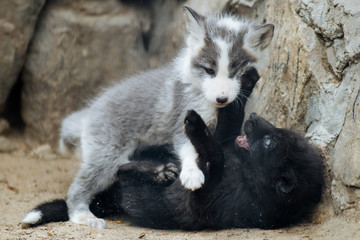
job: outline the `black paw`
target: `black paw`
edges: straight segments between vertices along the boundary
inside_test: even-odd
[[[169,184],[175,181],[179,174],[179,171],[175,164],[171,163],[169,163],[167,164],[160,165],[155,169],[154,173],[156,174],[155,177],[154,181],[160,184]]]
[[[190,138],[205,137],[210,135],[210,132],[202,118],[193,110],[189,110],[186,115],[184,120],[185,130],[186,135]]]
[[[241,90],[246,97],[249,97],[253,90],[256,84],[260,77],[257,71],[254,67],[249,67],[251,68],[246,69],[245,73],[241,76]]]

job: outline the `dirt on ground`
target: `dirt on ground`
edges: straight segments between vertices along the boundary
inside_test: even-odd
[[[236,229],[217,231],[206,230],[197,232],[177,231],[168,231],[149,229],[132,226],[124,220],[112,221],[108,220],[106,229],[96,229],[86,226],[74,224],[69,222],[53,223],[34,228],[23,229],[20,223],[25,214],[37,205],[43,202],[58,198],[64,198],[81,161],[73,157],[61,157],[53,152],[47,144],[35,149],[30,148],[20,141],[16,145],[11,152],[0,153],[0,239],[119,239],[194,239],[198,240],[207,239],[258,239],[262,240],[269,239],[282,239],[286,240],[311,239],[341,240],[360,239],[360,213],[351,209],[335,215],[330,204],[322,204],[315,217],[312,221],[287,228],[275,230],[245,229]]]

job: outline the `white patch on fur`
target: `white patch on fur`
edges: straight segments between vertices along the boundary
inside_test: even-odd
[[[98,218],[93,215],[90,211],[83,211],[79,212],[76,212],[70,215],[70,221],[74,222],[74,223],[86,225],[93,227],[93,228],[104,229],[106,225],[106,221],[103,219]]]
[[[205,42],[203,37],[199,39],[196,38],[196,39],[191,36],[188,36],[187,41],[186,39],[187,47],[180,52],[179,56],[174,60],[178,63],[182,63],[181,64],[177,64],[176,68],[180,68],[175,70],[181,72],[180,76],[182,76],[182,82],[187,83],[191,83],[195,88],[200,89],[200,85],[198,80],[194,78],[192,74],[191,75],[192,63],[192,59],[199,54],[200,50],[204,47]]]
[[[184,187],[193,191],[200,188],[203,184],[205,180],[204,174],[202,172],[198,167],[196,163],[196,159],[198,158],[198,155],[190,141],[187,141],[181,148],[179,154],[181,160],[182,158],[182,169],[180,174],[180,178],[181,182]]]
[[[66,142],[70,139],[76,142],[71,143],[75,145],[79,144],[82,129],[83,123],[83,121],[86,117],[88,109],[84,109],[79,111],[78,111],[71,114],[64,119],[61,126],[60,132],[59,149],[61,154],[65,156],[69,156],[72,151],[73,150],[75,151],[77,156],[81,159],[81,154],[79,148],[79,146],[75,146],[75,150],[68,147],[65,143]]]
[[[217,123],[217,115],[218,111],[217,107],[213,104],[207,101],[205,103],[205,100],[202,106],[202,109],[196,109],[196,110],[200,115],[204,121],[207,126],[211,128],[212,127],[216,128],[215,127]]]
[[[59,141],[59,148],[61,155],[65,157],[69,157],[71,156],[73,152],[73,149],[68,148],[64,142],[62,138]],[[78,147],[77,146],[74,150],[76,152],[74,152],[76,156],[78,159],[82,159],[81,149]]]
[[[229,74],[228,68],[229,64],[229,44],[228,44],[222,39],[218,38],[214,40],[214,41],[220,49],[220,57],[218,61],[218,72],[216,77],[217,77],[224,78],[222,79],[228,78]]]
[[[23,218],[22,222],[28,224],[34,224],[38,223],[41,219],[43,215],[41,211],[37,210],[33,210],[26,214],[27,215]]]
[[[219,19],[217,23],[218,26],[223,27],[235,33],[235,34],[239,32],[242,28],[246,27],[247,22],[240,21],[229,16],[225,16],[225,17]]]
[[[229,45],[224,40],[220,39],[215,39],[214,41],[220,49],[220,57],[218,61],[218,71],[215,78],[208,77],[208,78],[204,80],[202,86],[204,93],[207,98],[211,103],[216,104],[216,99],[219,98],[224,98],[224,97],[228,98],[228,103],[232,102],[236,97],[240,89],[240,85],[237,80],[231,79],[229,77],[229,69],[228,71],[229,63]]]
[[[67,157],[68,155],[69,157],[69,150],[64,143],[63,139],[61,138],[60,137],[59,144],[59,148],[60,152],[62,155]]]

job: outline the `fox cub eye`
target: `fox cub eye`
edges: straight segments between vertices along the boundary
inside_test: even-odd
[[[274,146],[275,145],[273,140],[269,137],[265,137],[263,143],[264,148],[268,149],[272,149]]]
[[[213,69],[204,67],[205,72],[210,75],[213,76],[215,75],[215,71]]]

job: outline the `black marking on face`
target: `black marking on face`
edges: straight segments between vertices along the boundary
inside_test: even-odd
[[[256,61],[256,59],[250,55],[243,49],[244,41],[244,37],[246,33],[246,31],[242,31],[237,34],[237,35],[233,42],[229,52],[229,77],[232,78],[238,75],[238,77],[242,74],[249,63],[252,63]]]
[[[205,44],[203,48],[201,49],[199,53],[192,61],[193,68],[197,70],[197,71],[200,75],[207,74],[211,76],[215,76],[217,71],[217,62],[220,56],[220,50],[217,46],[208,35],[206,35],[205,40]]]
[[[256,58],[250,55],[247,51],[243,49],[244,42],[244,38],[248,31],[247,29],[241,30],[237,32],[236,31],[232,31],[227,28],[223,26],[218,26],[213,22],[209,22],[205,21],[205,26],[204,24],[205,32],[205,42],[204,46],[199,53],[192,61],[193,68],[197,75],[201,76],[205,74],[215,77],[217,73],[218,69],[218,61],[220,57],[221,51],[219,47],[213,40],[218,38],[223,40],[229,44],[229,53],[228,51],[229,63],[228,68],[229,78],[236,78],[242,83],[243,81],[241,77],[246,71],[249,64],[255,62]],[[258,77],[257,71],[255,76]],[[255,82],[259,79],[257,78]]]

